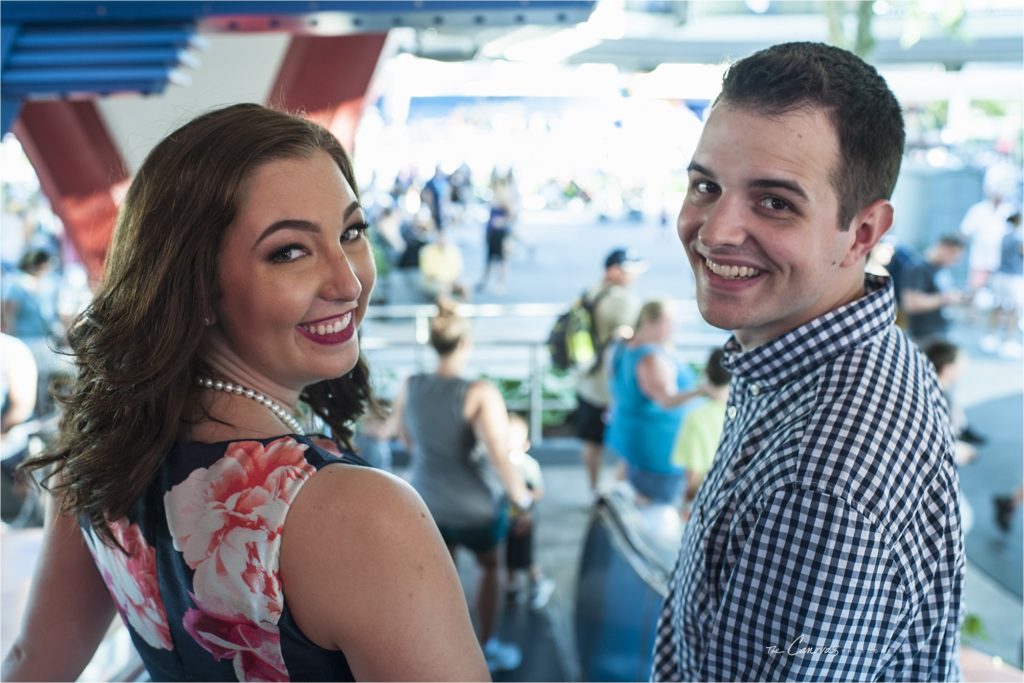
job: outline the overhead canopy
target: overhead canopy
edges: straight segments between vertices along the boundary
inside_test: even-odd
[[[247,1],[177,2],[99,2],[33,1],[5,3],[0,21],[0,95],[2,99],[2,132],[9,131],[22,102],[33,99],[92,98],[118,93],[159,94],[171,83],[187,84],[189,70],[202,66],[192,50],[202,44],[201,33],[278,31],[298,35],[339,35],[382,32],[394,27],[490,27],[522,25],[570,25],[585,20],[593,9],[595,0],[436,0],[353,0],[329,2],[251,2]]]

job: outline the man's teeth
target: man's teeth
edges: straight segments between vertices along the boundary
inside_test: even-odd
[[[744,266],[726,265],[718,264],[706,258],[706,265],[712,272],[721,277],[728,279],[738,279],[751,278],[761,273],[761,271],[755,268]]]
[[[302,325],[301,327],[312,334],[323,336],[340,332],[347,327],[351,319],[351,313],[349,313],[331,323],[321,323],[314,325]]]

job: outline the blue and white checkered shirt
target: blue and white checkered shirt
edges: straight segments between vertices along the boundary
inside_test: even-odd
[[[658,626],[651,680],[716,681],[834,680],[941,681],[959,678],[958,651],[964,559],[954,447],[946,406],[929,362],[894,325],[893,287],[886,278],[867,275],[865,296],[755,349],[743,353],[734,338],[726,345],[725,365],[734,372],[723,435],[713,465],[695,501]]]

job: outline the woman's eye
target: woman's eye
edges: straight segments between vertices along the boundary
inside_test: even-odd
[[[301,245],[289,245],[273,252],[271,256],[271,261],[281,263],[293,261],[305,255],[306,251]]]
[[[360,238],[370,227],[366,221],[347,226],[342,235],[341,242],[347,242],[354,241]]]

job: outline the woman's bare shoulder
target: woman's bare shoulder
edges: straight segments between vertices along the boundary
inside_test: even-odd
[[[477,680],[485,672],[455,567],[425,504],[413,488],[395,475],[365,467],[333,463],[312,476],[295,500],[282,534],[281,568],[283,585],[294,620],[306,636],[322,647],[343,650],[357,677],[400,681],[414,675],[420,679]],[[396,642],[408,644],[397,651],[389,644]]]

